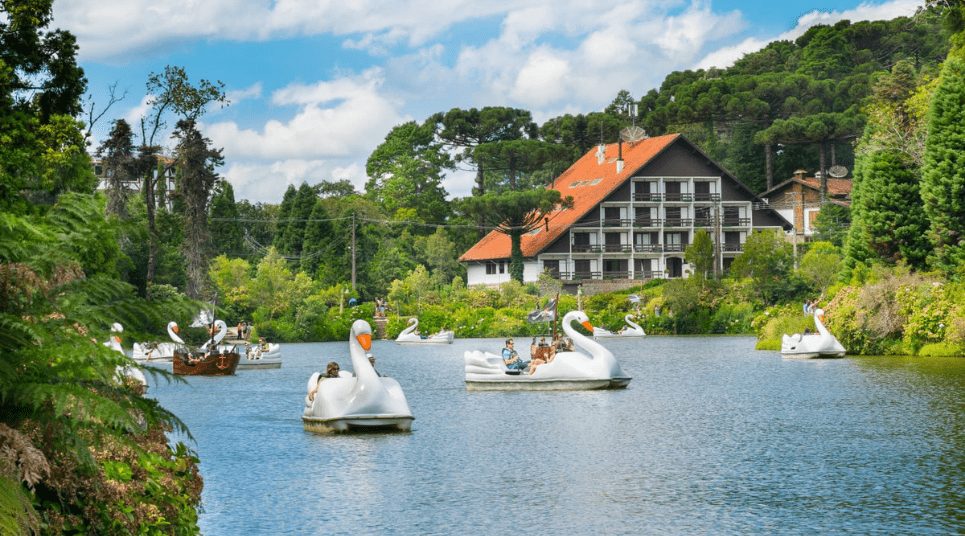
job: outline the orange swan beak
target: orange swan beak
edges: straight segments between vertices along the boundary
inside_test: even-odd
[[[370,334],[361,334],[356,337],[363,349],[367,351],[371,349],[372,335]]]
[[[591,332],[593,331],[593,327],[588,320],[583,322],[580,323],[585,327],[585,328]]]

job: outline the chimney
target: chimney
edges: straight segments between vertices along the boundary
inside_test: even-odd
[[[617,173],[622,172],[624,166],[624,162],[622,156],[622,140],[618,140],[618,158],[616,162],[616,169]]]
[[[604,163],[605,159],[605,145],[601,144],[600,144],[596,153],[597,158],[598,160],[598,164],[601,165]]]

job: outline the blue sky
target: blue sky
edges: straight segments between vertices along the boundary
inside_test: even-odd
[[[508,106],[530,110],[538,124],[564,113],[585,113],[604,109],[622,88],[637,97],[658,86],[671,71],[713,66],[722,67],[776,39],[794,39],[814,24],[832,24],[840,20],[879,20],[912,15],[922,1],[767,2],[651,0],[471,0],[355,1],[297,0],[55,0],[53,26],[72,31],[78,38],[80,63],[88,77],[90,98],[96,109],[108,103],[108,88],[114,84],[124,99],[114,104],[91,132],[95,148],[106,135],[112,119],[124,117],[136,127],[145,111],[145,84],[150,72],[162,72],[166,65],[184,66],[192,82],[202,78],[224,82],[231,105],[209,110],[201,119],[203,133],[224,150],[226,164],[218,171],[232,183],[237,199],[278,204],[288,185],[348,179],[361,191],[365,182],[365,161],[393,126],[453,108]],[[470,194],[473,174],[455,171],[443,183],[453,198]]]

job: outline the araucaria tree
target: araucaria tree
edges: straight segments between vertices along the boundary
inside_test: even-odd
[[[210,140],[202,136],[192,119],[178,121],[174,137],[178,140],[175,159],[176,173],[176,186],[179,202],[183,204],[184,214],[184,241],[182,247],[182,252],[187,262],[188,287],[185,294],[192,299],[204,299],[208,270],[208,261],[212,251],[208,220],[208,209],[214,187],[220,177],[214,170],[224,162],[220,149],[210,148]]]
[[[543,225],[547,215],[556,210],[573,207],[573,196],[562,197],[557,190],[528,190],[526,191],[509,191],[501,194],[491,193],[464,199],[460,202],[462,210],[483,219],[487,226],[494,227],[496,231],[508,235],[511,240],[510,274],[512,279],[523,283],[523,255],[521,247],[521,236]]]
[[[98,149],[97,156],[102,158],[102,174],[106,179],[106,190],[107,200],[106,213],[117,217],[121,220],[127,219],[127,211],[126,204],[129,191],[125,183],[138,179],[137,161],[133,139],[133,131],[125,119],[117,119],[108,137]]]
[[[926,214],[931,221],[930,236],[934,244],[934,265],[947,273],[958,271],[965,265],[965,191],[965,115],[965,51],[960,47],[949,54],[943,68],[940,81],[932,98],[929,116],[929,132],[926,140],[922,175],[921,194]]]

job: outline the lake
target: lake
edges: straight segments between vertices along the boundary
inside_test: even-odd
[[[441,346],[399,346],[388,340],[372,343],[378,371],[398,379],[415,416],[411,433],[316,435],[304,431],[301,419],[308,378],[332,360],[351,371],[347,343],[284,344],[282,369],[238,371],[235,377],[191,377],[186,384],[152,384],[148,393],[181,418],[191,430],[205,483],[199,525],[205,536],[361,534],[654,534],[783,534],[951,534],[965,531],[965,359],[849,358],[833,360],[789,360],[774,352],[755,351],[753,337],[651,337],[640,340],[602,340],[633,379],[626,390],[557,392],[468,392],[463,382],[463,352],[470,349],[501,350],[502,339],[468,339]]]

